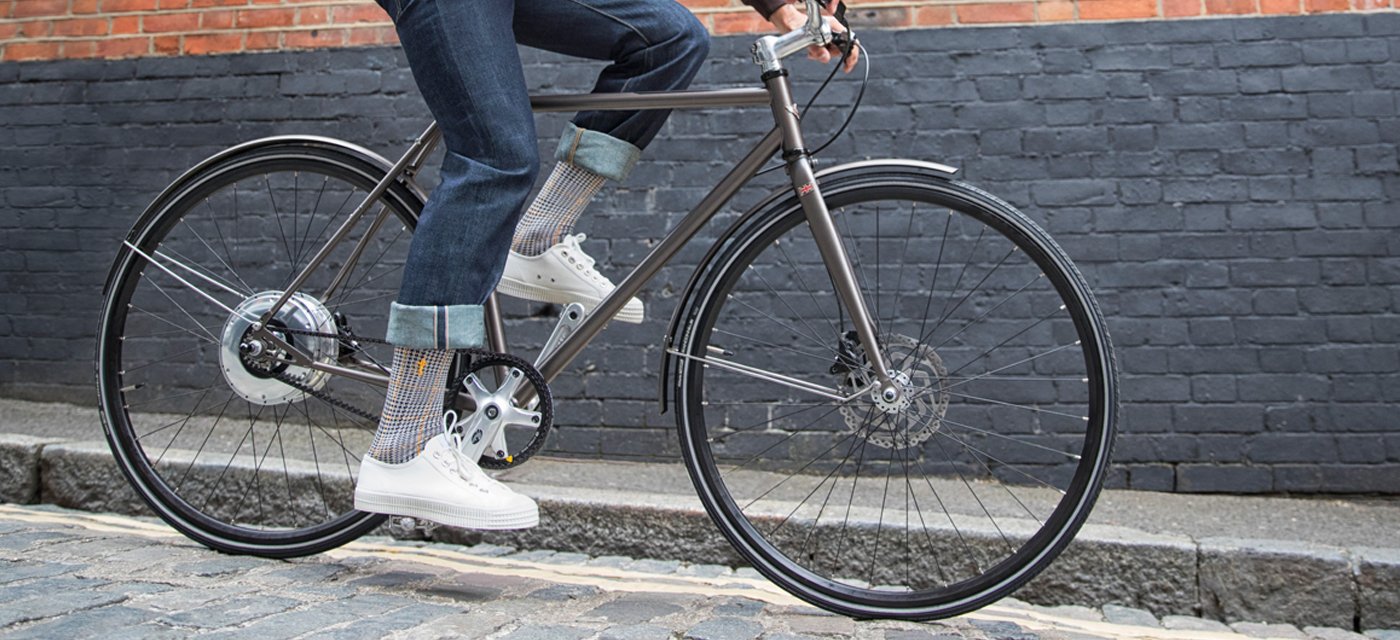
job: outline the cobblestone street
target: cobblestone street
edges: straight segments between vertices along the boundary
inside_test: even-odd
[[[1271,637],[1365,638],[1339,629],[1298,629],[1285,625],[1236,625],[1172,616],[1159,620],[1144,611],[1123,608],[1035,607],[1011,600],[956,619],[925,624],[848,620],[799,604],[748,569],[540,551],[520,552],[488,545],[467,548],[369,538],[322,556],[290,561],[228,556],[197,546],[156,521],[40,507],[0,506],[0,636],[11,638],[135,638],[205,636],[268,639],[302,637],[361,638],[479,637],[524,639],[784,639],[827,636],[911,640],[930,638],[1192,638]]]

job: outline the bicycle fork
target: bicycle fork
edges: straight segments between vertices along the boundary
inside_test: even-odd
[[[876,334],[875,327],[853,271],[852,264],[822,195],[803,141],[799,123],[799,110],[792,98],[787,70],[780,67],[764,71],[762,79],[771,97],[771,109],[782,135],[782,156],[794,189],[802,205],[810,229],[836,291],[838,299],[848,312],[871,369],[880,383],[879,397],[886,402],[894,402],[900,399],[903,390],[893,380]]]

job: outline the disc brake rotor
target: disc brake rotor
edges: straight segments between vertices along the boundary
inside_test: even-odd
[[[934,349],[907,336],[896,334],[885,339],[886,361],[898,369],[891,372],[891,377],[900,389],[900,398],[887,402],[879,396],[879,385],[874,386],[868,400],[845,403],[838,408],[849,432],[866,438],[868,442],[888,449],[914,447],[928,440],[938,431],[949,404],[948,384],[946,367]],[[857,365],[843,372],[841,383],[846,389],[860,389],[870,386],[872,375],[863,348],[857,343],[850,347],[850,356]]]

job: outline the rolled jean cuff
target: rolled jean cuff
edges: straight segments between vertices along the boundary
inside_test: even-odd
[[[582,128],[572,123],[567,123],[554,157],[557,160],[566,161],[594,173],[616,181],[623,181],[640,158],[641,149],[631,143],[601,132]]]
[[[483,309],[482,305],[460,305],[434,306],[402,305],[395,302],[391,306],[385,340],[397,347],[444,350],[449,349],[482,348],[485,343],[485,333]]]

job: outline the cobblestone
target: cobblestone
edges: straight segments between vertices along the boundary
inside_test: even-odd
[[[1195,631],[1226,632],[1231,630],[1229,626],[1217,621],[1176,615],[1170,615],[1162,618],[1162,627],[1172,630]]]
[[[876,620],[860,621],[832,614],[738,579],[718,585],[692,576],[746,574],[725,567],[553,553],[514,554],[510,547],[472,547],[466,555],[449,554],[450,545],[375,540],[373,545],[352,545],[334,554],[288,561],[226,556],[134,526],[125,532],[105,518],[100,536],[81,527],[52,524],[17,526],[5,520],[8,507],[0,511],[0,544],[29,550],[0,565],[0,636],[19,638],[180,638],[192,636],[241,639],[302,638],[425,640],[458,636],[516,640],[640,640],[684,638],[695,640],[821,640],[834,637],[870,640],[1085,640],[1117,636],[1085,633],[1083,625],[1128,625],[1136,636],[1153,636],[1152,629],[1216,631],[1221,639],[1259,635],[1340,640],[1400,640],[1396,632],[1373,631],[1366,637],[1340,629],[1310,627],[1304,632],[1285,625],[1236,624],[1233,629],[1219,622],[1169,615],[1161,622],[1142,609],[1033,606],[1010,598],[982,612],[924,624]],[[84,517],[74,512],[45,509],[80,525]],[[72,546],[48,541],[77,540],[85,559]],[[1047,630],[1045,621],[1063,621],[1063,629]]]
[[[1305,627],[1302,631],[1314,640],[1368,640],[1367,636],[1362,634],[1337,628]]]
[[[722,617],[704,621],[688,629],[683,637],[687,640],[751,640],[758,637],[762,633],[763,627],[759,623],[744,619],[728,617]]]
[[[1293,625],[1246,622],[1239,622],[1229,625],[1236,631],[1247,636],[1259,638],[1281,638],[1305,640],[1309,637]]]
[[[1111,623],[1138,626],[1156,627],[1160,624],[1157,618],[1150,611],[1116,605],[1105,605],[1102,610],[1105,620]]]

